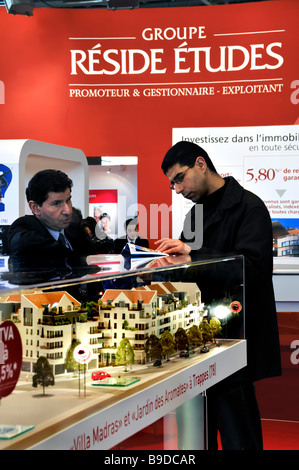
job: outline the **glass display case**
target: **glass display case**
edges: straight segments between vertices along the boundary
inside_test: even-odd
[[[152,258],[146,257],[124,257],[120,255],[96,255],[88,257],[78,266],[67,269],[56,268],[34,269],[14,262],[6,257],[1,257],[0,308],[0,449],[143,449],[147,447],[155,449],[205,449],[205,393],[208,388],[246,366],[246,341],[244,335],[244,312],[243,256],[231,256],[190,259],[178,256]],[[144,439],[143,433],[150,433],[150,439]]]

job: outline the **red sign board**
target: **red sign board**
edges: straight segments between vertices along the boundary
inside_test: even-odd
[[[92,189],[90,190],[89,191],[89,203],[93,204],[98,203],[104,204],[105,203],[116,203],[118,202],[117,197],[117,190],[110,189],[104,190]]]
[[[22,362],[22,344],[20,335],[18,330],[14,323],[10,321],[5,321],[0,326],[0,398],[6,397],[14,390],[20,374]]]

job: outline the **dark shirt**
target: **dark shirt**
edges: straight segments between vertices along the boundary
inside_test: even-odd
[[[256,380],[267,377],[275,376],[281,374],[280,361],[280,353],[276,309],[272,282],[273,266],[273,240],[271,219],[268,211],[262,200],[254,194],[246,190],[233,178],[225,178],[225,185],[213,194],[200,201],[203,205],[203,237],[202,248],[190,252],[193,260],[200,254],[212,255],[238,254],[244,256],[245,264],[245,333],[247,341],[248,363],[247,372],[250,380]],[[197,229],[194,215],[196,205],[194,205],[185,219],[191,223],[193,232]],[[206,285],[213,295],[213,289],[218,289],[211,278]],[[180,237],[186,243],[191,242],[184,237],[185,229]]]

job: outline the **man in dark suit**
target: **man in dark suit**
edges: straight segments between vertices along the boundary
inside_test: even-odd
[[[254,390],[253,382],[265,378],[280,375],[281,371],[279,342],[275,302],[272,283],[273,263],[273,239],[270,215],[263,201],[254,194],[244,189],[233,177],[223,178],[219,175],[205,150],[191,142],[183,141],[177,143],[166,153],[162,165],[162,170],[169,179],[171,188],[179,194],[195,203],[186,217],[182,234],[179,240],[165,239],[157,241],[157,250],[170,254],[179,254],[189,256],[191,261],[200,255],[208,256],[217,253],[221,256],[231,253],[236,253],[244,256],[245,266],[245,335],[247,342],[247,367],[208,390],[208,447],[212,450],[217,448],[217,431],[219,429],[223,450],[261,450],[263,445],[260,418]],[[203,206],[203,220],[197,217],[199,204]],[[218,287],[211,282],[211,292]]]
[[[125,227],[126,235],[118,238],[114,242],[114,253],[120,254],[127,243],[131,243],[145,248],[149,248],[149,244],[148,240],[138,235],[138,223],[136,218],[132,219],[128,219],[125,223]]]
[[[25,215],[13,222],[8,232],[8,254],[14,259],[20,258],[30,260],[31,267],[43,263],[50,263],[54,266],[58,260],[67,259],[88,255],[92,253],[92,247],[82,227],[78,224],[72,222],[72,204],[71,197],[72,181],[64,172],[57,170],[47,169],[39,172],[32,177],[26,190],[26,196],[32,215]]]

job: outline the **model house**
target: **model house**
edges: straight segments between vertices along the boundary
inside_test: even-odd
[[[110,289],[106,291],[101,299],[99,327],[103,330],[103,337],[101,343],[103,348],[102,355],[109,354],[108,349],[112,347],[116,349],[120,341],[125,337],[129,339],[135,350],[135,362],[140,363],[145,362],[144,346],[151,333],[160,338],[162,334],[167,328],[173,335],[179,327],[186,329],[200,322],[203,312],[203,308],[200,291],[195,283],[157,283],[131,290],[118,290]]]
[[[67,352],[71,345],[73,340],[77,339],[83,343],[93,343],[94,332],[97,328],[98,322],[87,322],[85,313],[80,310],[80,302],[66,292],[61,292],[37,293],[21,294],[8,296],[0,306],[0,310],[4,309],[7,318],[8,307],[10,306],[11,314],[11,320],[15,322],[20,332],[23,346],[23,361],[22,370],[32,374],[34,364],[40,356],[45,356],[53,367],[53,373],[57,375],[65,372],[65,361]]]
[[[81,303],[65,291],[44,293],[36,292],[21,294],[11,295],[2,300],[0,304],[1,320],[10,319],[16,323],[21,335],[23,347],[23,361],[22,370],[29,373],[33,373],[33,367],[39,356],[46,356],[53,368],[53,373],[57,375],[66,372],[65,367],[66,355],[74,339],[90,347],[93,352],[93,358],[89,365],[90,369],[114,362],[116,350],[120,342],[124,337],[128,338],[135,351],[135,361],[140,364],[145,362],[144,346],[148,337],[152,334],[160,337],[167,328],[173,335],[180,326],[187,329],[195,323],[199,324],[202,314],[201,293],[195,283],[169,283],[155,283],[155,284],[131,290],[107,289],[99,301],[98,317],[88,318],[86,310],[81,308]]]

